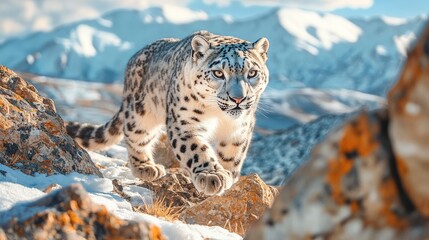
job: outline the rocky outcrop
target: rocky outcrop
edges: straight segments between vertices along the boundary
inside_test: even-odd
[[[164,206],[176,214],[180,214],[178,219],[190,224],[196,224],[212,226],[220,226],[238,234],[243,235],[247,229],[263,215],[265,209],[271,205],[275,195],[279,192],[277,188],[267,185],[255,174],[241,177],[238,182],[229,189],[221,196],[206,196],[200,193],[196,190],[189,177],[179,169],[171,168],[166,176],[152,182],[147,182],[137,185],[154,191],[155,199],[161,199]],[[130,197],[123,191],[123,187],[119,181],[113,181],[116,192],[126,199],[130,200]],[[144,206],[134,206],[138,209],[144,209]]]
[[[53,101],[39,95],[36,89],[8,68],[0,66],[0,163],[13,168],[18,168],[23,172],[27,174],[42,173],[51,175],[57,173],[66,174],[72,171],[87,174],[96,174],[100,176],[102,175],[92,162],[87,152],[79,147],[75,143],[67,134],[63,125],[63,121],[55,111]]]
[[[245,239],[251,240],[278,239],[306,239],[310,238],[333,239],[423,239],[429,238],[429,187],[427,187],[429,166],[429,131],[427,127],[429,119],[429,24],[409,57],[399,81],[390,93],[388,109],[380,110],[376,112],[363,112],[328,136],[326,140],[315,148],[307,164],[296,172],[282,189],[272,206],[258,223],[247,232]]]
[[[160,240],[165,239],[157,226],[143,222],[137,222],[121,220],[107,211],[106,207],[93,203],[90,198],[81,185],[75,184],[57,191],[37,201],[33,202],[16,205],[11,209],[6,212],[0,212],[0,227],[3,228],[4,234],[10,239],[129,239]],[[0,229],[0,238],[2,234]]]
[[[268,186],[255,174],[247,176],[242,176],[237,183],[236,183],[221,196],[213,196],[195,205],[184,210],[181,214],[180,219],[189,224],[196,224],[212,226],[220,226],[237,233],[243,235],[250,225],[257,221],[262,215],[266,208],[270,207],[278,190]]]

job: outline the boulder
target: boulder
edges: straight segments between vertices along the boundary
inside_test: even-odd
[[[429,23],[410,55],[399,80],[390,92],[388,109],[382,109],[375,112],[363,112],[341,127],[329,134],[325,140],[314,148],[311,156],[306,165],[294,173],[275,200],[271,209],[267,210],[262,219],[247,232],[245,239],[250,240],[287,239],[400,239],[429,239],[429,188],[426,184],[429,180],[429,132],[428,128],[429,114]]]
[[[27,174],[41,173],[50,175],[59,173],[66,174],[74,171],[85,174],[96,174],[101,176],[100,172],[92,162],[87,152],[78,146],[66,133],[63,121],[56,111],[52,100],[40,96],[35,88],[9,69],[0,65],[0,163],[13,168],[17,168]]]
[[[160,240],[164,238],[159,227],[148,223],[121,220],[108,212],[105,206],[93,203],[90,198],[81,185],[77,184],[73,184],[68,187],[61,189],[33,202],[20,204],[16,205],[9,210],[4,212],[0,212],[0,230],[2,227],[4,232],[0,231],[0,239],[3,233],[8,239],[143,239],[145,240],[156,239]]]
[[[408,53],[408,60],[405,65],[399,80],[390,91],[388,97],[388,105],[390,120],[389,131],[398,167],[400,177],[407,193],[420,212],[426,216],[424,217],[429,217],[429,187],[424,183],[429,183],[429,75],[429,26],[427,26],[420,39],[413,50]]]
[[[242,176],[237,183],[236,183],[221,196],[212,196],[184,210],[181,214],[180,219],[189,224],[196,224],[212,226],[220,226],[237,233],[243,235],[250,225],[257,221],[262,215],[266,208],[270,207],[278,190],[268,186],[255,174],[247,176]]]

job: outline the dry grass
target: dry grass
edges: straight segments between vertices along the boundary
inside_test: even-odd
[[[243,225],[242,222],[237,221],[233,221],[227,220],[224,225],[223,228],[227,229],[228,231],[236,233],[242,236],[246,233],[246,230]]]
[[[180,213],[185,209],[182,207],[174,207],[172,202],[169,202],[171,203],[167,205],[165,199],[165,197],[159,197],[155,198],[152,204],[144,204],[146,205],[136,207],[135,210],[139,212],[158,217],[159,218],[169,221],[174,221],[179,219]]]

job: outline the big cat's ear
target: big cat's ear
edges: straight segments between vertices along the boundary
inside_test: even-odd
[[[207,40],[203,37],[199,35],[197,35],[193,37],[191,42],[192,50],[192,57],[194,61],[196,61],[204,56],[206,52],[210,47],[210,45]]]
[[[266,61],[268,57],[267,58],[267,54],[269,47],[269,42],[267,38],[263,37],[257,40],[257,41],[253,43],[253,48],[259,52],[265,61]]]

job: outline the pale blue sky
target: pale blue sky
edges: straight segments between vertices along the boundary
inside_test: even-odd
[[[365,9],[352,9],[348,8],[335,10],[333,13],[345,16],[353,16],[351,17],[360,16],[368,16],[383,15],[395,17],[405,18],[412,17],[423,14],[429,15],[429,0],[375,0],[374,4],[371,8]]]
[[[348,17],[362,17],[360,16],[368,17],[381,15],[402,18],[408,18],[423,14],[428,15],[429,13],[429,0],[375,0],[371,7],[358,9],[345,7],[343,8],[325,11],[316,8],[308,7],[312,10],[332,13]],[[243,8],[245,0],[230,0],[228,6],[219,6],[215,3],[207,4],[206,1],[196,0],[192,0],[188,3],[188,7],[195,10],[203,10],[209,13],[209,15],[217,15],[228,14],[236,18],[246,18],[262,14],[275,7],[289,6],[289,2],[295,2],[292,0],[274,0],[271,2],[277,2],[266,6],[262,5],[264,1],[261,1],[260,5],[249,5],[245,8]],[[300,7],[306,7],[304,3]]]

